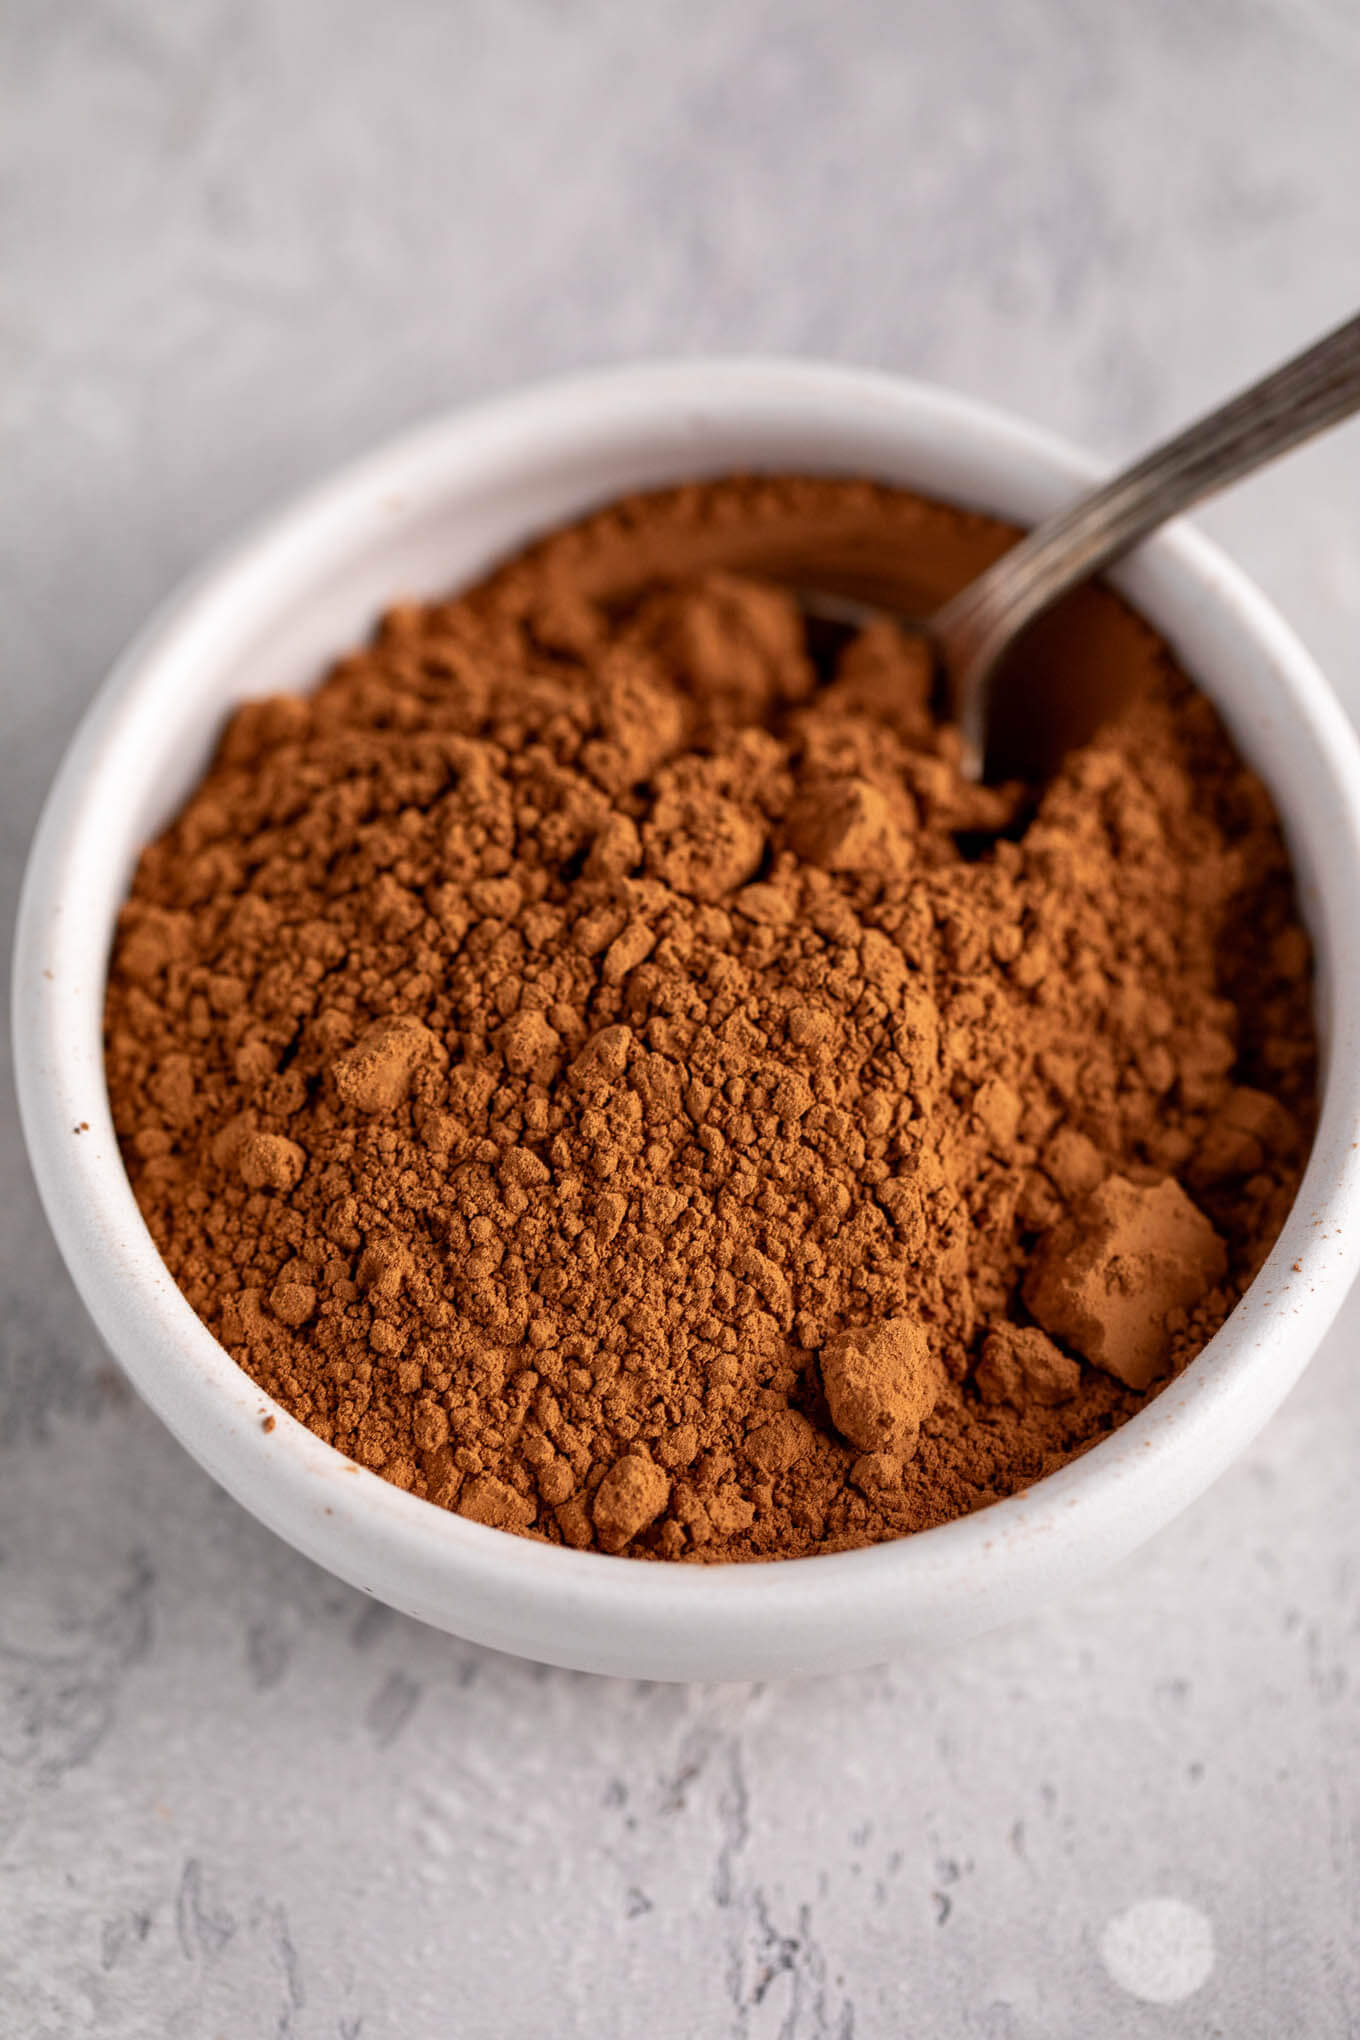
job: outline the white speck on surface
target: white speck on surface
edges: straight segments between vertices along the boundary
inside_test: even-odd
[[[1150,2004],[1177,2004],[1196,1993],[1210,1978],[1215,1959],[1212,1923],[1200,1909],[1176,1897],[1154,1897],[1134,1904],[1110,1920],[1100,1936],[1100,1956],[1111,1979],[1130,1995]]]

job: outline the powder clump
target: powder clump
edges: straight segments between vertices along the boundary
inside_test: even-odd
[[[411,1015],[398,1015],[381,1021],[365,1030],[358,1042],[338,1055],[331,1066],[336,1092],[343,1102],[365,1113],[391,1112],[408,1097],[413,1071],[425,1057],[443,1057],[442,1047],[431,1031]]]
[[[1033,1406],[1051,1408],[1071,1399],[1081,1386],[1081,1366],[1066,1354],[1038,1328],[1001,1322],[987,1334],[975,1373],[979,1394],[987,1404],[1008,1404],[1020,1414]]]
[[[619,1551],[663,1513],[669,1497],[670,1483],[665,1473],[648,1459],[630,1455],[618,1461],[605,1475],[595,1493],[592,1514],[601,1545],[607,1551]]]
[[[821,1350],[821,1375],[831,1417],[838,1431],[864,1453],[884,1452],[903,1459],[915,1449],[921,1423],[933,1410],[943,1383],[925,1327],[904,1316],[835,1335]]]
[[[932,719],[924,648],[890,622],[820,645],[780,582],[907,563],[922,611],[974,574],[1014,538],[1006,526],[864,483],[749,477],[630,499],[549,538],[458,599],[399,607],[308,696],[241,706],[197,792],[141,860],[112,955],[105,1021],[109,1092],[130,1180],[161,1254],[194,1309],[261,1389],[365,1468],[476,1523],[581,1548],[688,1562],[772,1558],[857,1547],[942,1522],[1018,1490],[1111,1432],[1200,1351],[1259,1267],[1295,1194],[1314,1118],[1309,956],[1271,803],[1154,634],[1106,590],[1087,589],[1056,623],[1046,657],[1117,686],[1118,712],[1042,786],[976,787],[960,775],[956,733]]]
[[[1135,1390],[1148,1387],[1164,1366],[1170,1348],[1172,1315],[1198,1304],[1227,1271],[1226,1249],[1210,1223],[1171,1177],[1142,1187],[1116,1175],[1109,1178],[1064,1222],[1046,1236],[1024,1288],[1024,1300],[1041,1326]]]

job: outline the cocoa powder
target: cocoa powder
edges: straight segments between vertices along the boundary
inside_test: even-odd
[[[861,482],[736,479],[629,500],[541,543],[463,598],[391,610],[371,645],[338,662],[314,695],[241,707],[198,791],[142,860],[118,930],[107,994],[108,1087],[131,1181],[151,1232],[189,1303],[263,1390],[339,1449],[420,1497],[501,1529],[647,1558],[762,1559],[862,1545],[938,1523],[1022,1488],[1120,1424],[1222,1324],[1280,1228],[1303,1166],[1314,1110],[1309,957],[1270,800],[1156,636],[1111,594],[1091,589],[1050,632],[1047,661],[1074,685],[1094,675],[1120,711],[1045,787],[978,788],[960,777],[953,733],[933,722],[920,645],[889,625],[865,631],[819,674],[792,600],[766,576],[817,564],[860,579],[906,570],[906,598],[925,608],[1010,542],[1008,527]]]

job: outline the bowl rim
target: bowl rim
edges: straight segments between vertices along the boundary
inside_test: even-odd
[[[1269,658],[1281,684],[1281,704],[1312,747],[1323,814],[1284,814],[1292,834],[1315,832],[1333,1004],[1317,1140],[1290,1218],[1264,1266],[1225,1325],[1181,1377],[1119,1431],[1015,1497],[928,1531],[865,1549],[762,1564],[669,1564],[628,1560],[517,1538],[434,1507],[355,1465],[272,1402],[211,1337],[173,1283],[140,1217],[117,1150],[90,1011],[101,1005],[107,940],[84,905],[99,866],[101,833],[152,703],[164,706],[210,642],[222,605],[299,574],[372,526],[374,500],[458,484],[525,445],[692,412],[732,421],[804,406],[855,414],[944,447],[955,441],[1073,489],[1099,477],[1099,465],[1064,442],[993,407],[907,378],[807,361],[737,356],[594,370],[445,414],[404,433],[297,497],[182,583],[118,660],[81,720],[44,806],[24,877],[14,949],[13,1034],[21,1119],[38,1188],[64,1259],[98,1329],[143,1397],[216,1479],[275,1531],[354,1585],[474,1640],[569,1666],[668,1677],[748,1675],[871,1661],[914,1641],[940,1641],[1017,1613],[1120,1556],[1192,1500],[1250,1440],[1292,1386],[1343,1300],[1360,1260],[1360,1232],[1349,1224],[1360,1192],[1360,1017],[1346,1005],[1360,965],[1360,743],[1320,671],[1270,603],[1210,542],[1180,523],[1158,533],[1115,580],[1144,609],[1149,588],[1176,584]],[[675,474],[721,471],[721,460],[685,466],[679,432]]]

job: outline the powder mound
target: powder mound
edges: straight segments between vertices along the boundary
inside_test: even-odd
[[[1075,1216],[1046,1237],[1024,1289],[1025,1301],[1044,1329],[1074,1345],[1084,1357],[1137,1390],[1148,1387],[1169,1361],[1173,1314],[1193,1307],[1227,1272],[1226,1248],[1208,1220],[1171,1178],[1143,1187],[1114,1175],[1089,1197]]]
[[[1260,1266],[1295,1195],[1314,1119],[1309,955],[1271,802],[1156,637],[1106,589],[1084,589],[1038,645],[1064,684],[1110,686],[1118,713],[1043,786],[976,787],[960,775],[957,733],[933,719],[927,648],[892,623],[832,639],[803,621],[788,583],[908,561],[916,607],[942,601],[1015,539],[1006,526],[864,483],[752,476],[630,499],[550,537],[459,598],[398,607],[307,696],[243,704],[185,809],[142,856],[112,952],[105,1013],[108,1090],[127,1171],[150,1232],[188,1301],[251,1379],[320,1437],[413,1495],[499,1530],[642,1560],[747,1561],[848,1549],[929,1527],[1018,1491],[1125,1421],[1161,1376],[1188,1366]]]
[[[837,1430],[864,1453],[885,1453],[905,1458],[915,1450],[920,1424],[932,1413],[944,1382],[925,1328],[904,1316],[844,1333],[828,1341],[821,1354],[821,1375],[831,1415]]]

